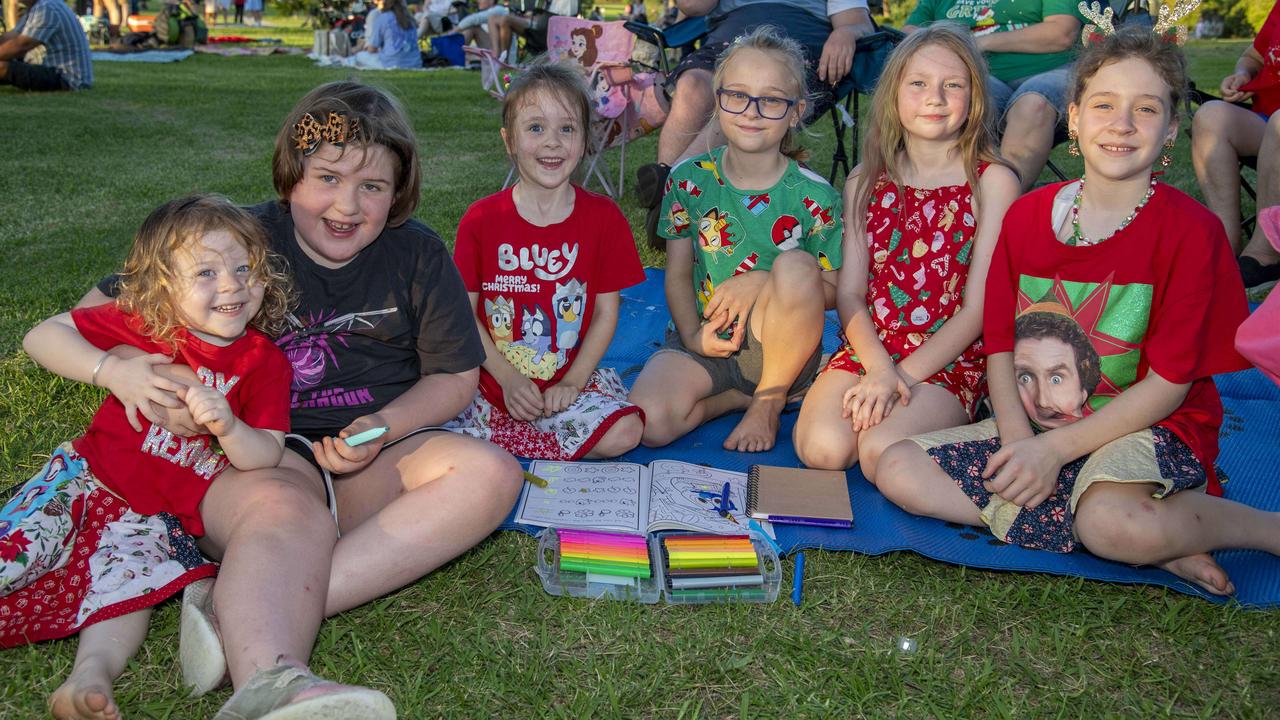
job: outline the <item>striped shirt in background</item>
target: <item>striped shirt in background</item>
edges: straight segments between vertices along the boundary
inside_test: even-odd
[[[71,89],[75,90],[90,88],[93,82],[93,72],[89,45],[80,21],[63,0],[37,0],[15,27],[16,32],[39,41],[42,45],[28,52],[23,61],[30,64],[50,66],[58,70]]]

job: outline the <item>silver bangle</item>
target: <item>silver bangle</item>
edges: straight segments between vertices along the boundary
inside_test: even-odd
[[[110,352],[105,352],[93,369],[91,376],[91,385],[98,386],[97,378],[99,373],[106,361],[110,356]]]

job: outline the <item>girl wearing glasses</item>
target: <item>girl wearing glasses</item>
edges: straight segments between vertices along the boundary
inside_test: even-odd
[[[665,445],[710,419],[736,410],[746,412],[724,442],[725,449],[749,452],[765,451],[774,446],[781,411],[787,400],[809,387],[819,363],[824,308],[834,306],[835,271],[840,266],[842,227],[840,196],[825,180],[797,163],[805,156],[793,137],[808,108],[803,55],[800,45],[766,25],[735,41],[719,60],[714,77],[718,107],[712,122],[718,122],[728,144],[676,165],[667,179],[658,231],[667,241],[666,295],[672,318],[664,347],[648,361],[629,398],[647,413],[642,442],[649,446]]]
[[[895,441],[923,432],[970,423],[985,391],[985,362],[981,342],[984,282],[1005,211],[1020,192],[1017,175],[997,158],[990,129],[989,104],[982,81],[988,70],[970,37],[943,22],[913,32],[890,56],[875,93],[860,163],[845,184],[848,232],[844,247],[845,271],[840,274],[838,301],[843,343],[804,400],[795,433],[796,452],[807,466],[843,470],[857,463],[872,483],[880,453]]]

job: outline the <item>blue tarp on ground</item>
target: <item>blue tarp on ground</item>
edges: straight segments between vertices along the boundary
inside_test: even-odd
[[[1212,600],[1219,600],[1167,572],[1152,568],[1135,568],[1104,560],[1082,551],[1064,555],[1006,545],[984,530],[912,516],[884,500],[855,467],[847,475],[856,525],[850,531],[776,525],[779,543],[787,552],[807,548],[853,551],[873,555],[906,549],[940,561],[984,569],[1037,572],[1079,576],[1108,582],[1157,584]],[[1275,482],[1280,443],[1280,390],[1255,369],[1216,378],[1226,411],[1219,465],[1225,472],[1226,497],[1267,510],[1280,512],[1280,483]],[[667,320],[662,271],[650,269],[645,283],[623,292],[618,331],[601,365],[617,368],[629,385],[660,343]],[[745,454],[722,450],[721,443],[736,424],[738,414],[713,421],[670,446],[656,450],[639,448],[621,459],[645,464],[655,459],[670,458],[744,472],[753,464],[800,465],[789,440],[797,409],[784,413],[777,448],[765,453]],[[1236,600],[1245,606],[1280,607],[1280,558],[1259,551],[1226,551],[1213,554],[1237,585]],[[834,349],[837,323],[830,313],[824,338],[824,349]],[[537,529],[507,523],[504,528],[536,533]]]

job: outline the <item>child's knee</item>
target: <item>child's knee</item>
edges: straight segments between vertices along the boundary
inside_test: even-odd
[[[811,468],[829,470],[845,470],[851,467],[857,460],[856,446],[850,440],[848,433],[835,432],[825,424],[819,425],[797,426],[793,439],[796,453],[804,465]]]
[[[621,418],[613,424],[592,450],[591,456],[597,458],[611,458],[619,456],[637,447],[641,442],[645,428],[645,424],[641,419],[640,414],[636,413]]]
[[[787,250],[775,258],[770,270],[770,280],[779,290],[798,291],[821,282],[819,266],[814,256],[802,250]]]
[[[1099,483],[1090,487],[1078,501],[1074,516],[1074,530],[1081,543],[1094,554],[1114,560],[1138,564],[1150,564],[1165,559],[1163,554],[1168,544],[1168,528],[1160,500],[1147,496],[1136,496],[1131,492],[1123,491],[1113,483]]]
[[[885,497],[904,510],[913,514],[924,514],[924,508],[917,502],[920,498],[922,489],[917,476],[922,457],[925,462],[931,462],[920,447],[910,440],[902,440],[892,444],[879,455],[875,476],[866,476]]]

